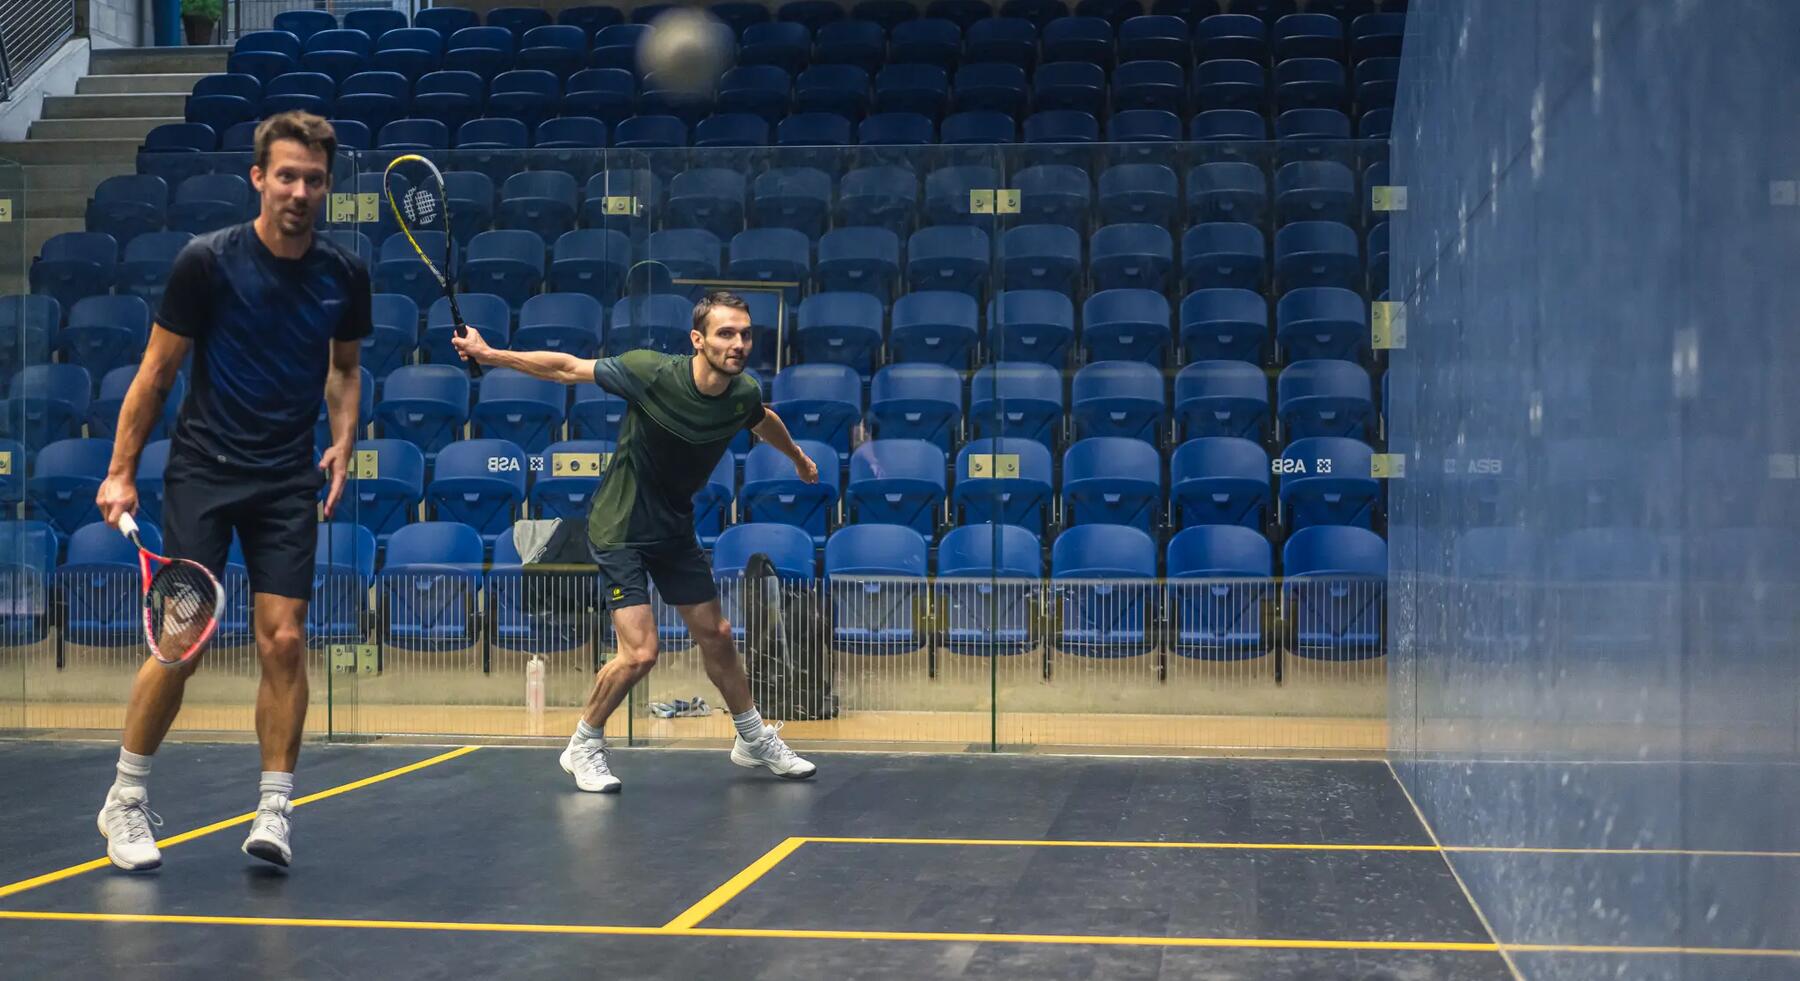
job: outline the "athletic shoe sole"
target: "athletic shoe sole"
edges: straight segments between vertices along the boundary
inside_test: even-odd
[[[802,780],[809,779],[816,774],[816,768],[805,772],[790,772],[784,773],[777,770],[769,764],[746,755],[742,755],[734,748],[731,754],[731,761],[736,765],[747,768],[764,768],[784,779],[795,780]]]
[[[104,840],[108,840],[107,858],[117,868],[124,871],[146,871],[156,869],[162,864],[160,857],[154,861],[146,864],[132,865],[123,862],[113,853],[103,814],[97,816],[97,827]]]
[[[241,850],[247,855],[283,868],[290,867],[290,858],[273,842],[258,840],[253,841],[247,840],[243,845]]]
[[[580,779],[568,759],[568,752],[566,748],[559,760],[560,767],[571,776],[576,778],[577,788],[585,792],[596,793],[619,793],[622,785],[616,778],[611,783],[592,790],[581,785]]]

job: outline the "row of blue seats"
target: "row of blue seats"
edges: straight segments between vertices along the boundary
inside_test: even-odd
[[[1042,30],[1053,20],[1074,16],[1099,18],[1120,29],[1126,21],[1146,14],[1175,17],[1192,23],[1226,13],[1260,20],[1265,27],[1238,25],[1247,36],[1272,28],[1277,36],[1337,33],[1379,10],[1383,16],[1362,22],[1355,35],[1396,35],[1403,26],[1408,0],[1310,0],[1302,16],[1298,0],[1154,0],[1147,6],[1139,0],[1081,0],[1072,7],[1063,0],[1008,0],[998,5],[981,0],[935,0],[923,6],[904,0],[861,0],[847,7],[832,0],[791,0],[774,6],[743,0],[729,0],[709,5],[707,11],[738,36],[754,24],[793,23],[815,32],[843,20],[870,21],[891,32],[914,20],[946,20],[962,31],[978,32],[976,24],[997,18],[1023,20]],[[388,31],[410,27],[435,31],[444,39],[465,28],[481,26],[505,28],[519,42],[533,29],[557,24],[575,26],[591,39],[603,28],[621,24],[649,24],[676,5],[656,1],[625,9],[606,5],[567,6],[554,15],[540,7],[498,7],[483,14],[466,8],[438,7],[417,11],[409,24],[404,13],[387,9],[348,10],[341,19],[326,10],[289,10],[277,14],[270,26],[304,41],[319,31],[345,28],[378,38]],[[1338,20],[1335,30],[1323,20]]]
[[[820,542],[839,523],[899,523],[926,534],[941,524],[1001,521],[1042,530],[1051,523],[1123,525],[1149,531],[1211,523],[1269,528],[1268,508],[1278,500],[1282,527],[1292,530],[1320,524],[1373,528],[1382,497],[1366,443],[1333,437],[1297,438],[1275,461],[1249,440],[1219,437],[1191,440],[1176,450],[1167,473],[1157,452],[1139,441],[1109,437],[1079,439],[1063,456],[1060,478],[1052,471],[1048,449],[1030,440],[981,439],[968,444],[957,456],[954,481],[949,478],[944,450],[923,440],[880,436],[851,453],[846,481],[834,448],[805,438],[798,441],[821,470],[817,484],[801,483],[790,461],[769,446],[759,444],[747,453],[741,485],[731,455],[722,458],[695,501],[697,534],[709,545],[734,518],[802,527]],[[382,541],[417,518],[421,504],[437,517],[469,523],[493,543],[529,503],[533,515],[579,520],[615,448],[609,440],[556,441],[535,455],[504,439],[478,438],[449,441],[430,462],[412,441],[384,438],[357,442],[366,468],[350,486],[345,508],[352,520],[376,533]],[[38,452],[29,469],[0,481],[0,491],[65,537],[99,517],[93,499],[110,460],[111,440],[90,438],[55,441]],[[153,522],[161,519],[162,481],[170,444],[161,439],[147,446],[136,473],[143,512]],[[25,458],[24,450],[0,445],[7,458]],[[1281,476],[1279,495],[1270,495],[1271,471]]]
[[[1245,110],[1275,118],[1286,111],[1313,108],[1354,111],[1358,119],[1372,110],[1393,108],[1399,59],[1383,58],[1358,63],[1354,83],[1338,61],[1294,58],[1277,64],[1272,85],[1263,66],[1247,60],[1206,60],[1189,71],[1173,61],[1127,61],[1110,72],[1093,62],[1049,62],[1031,72],[1010,63],[971,63],[952,72],[933,64],[896,63],[871,73],[856,65],[817,65],[792,78],[784,68],[765,64],[729,69],[709,92],[660,88],[657,75],[639,81],[621,68],[585,69],[564,78],[542,70],[508,70],[488,81],[470,71],[441,70],[413,79],[393,71],[363,71],[339,80],[317,71],[291,71],[267,80],[237,72],[200,78],[185,103],[184,117],[224,133],[242,123],[293,109],[360,122],[372,133],[407,117],[435,119],[454,129],[480,116],[512,119],[534,130],[555,117],[593,118],[613,127],[634,116],[671,115],[694,127],[710,116],[748,115],[772,128],[792,114],[831,113],[856,122],[877,114],[913,113],[939,123],[956,114],[998,113],[1012,119],[1055,110],[1083,111],[1097,118],[1130,111],[1159,110],[1182,116],[1209,110]],[[1006,138],[976,142],[1012,142],[1016,127],[945,125],[945,142],[963,142],[982,128],[1009,134]],[[766,127],[755,142],[768,143]],[[589,136],[583,145],[604,146]]]
[[[1152,539],[1132,529],[1076,528],[1061,534],[1051,548],[1049,582],[1060,602],[1060,648],[1071,653],[1112,658],[1145,654],[1160,642],[1152,627],[1166,616],[1173,650],[1183,656],[1236,659],[1264,654],[1263,604],[1279,600],[1293,622],[1297,652],[1338,658],[1378,655],[1380,584],[1387,567],[1382,539],[1362,529],[1314,528],[1295,534],[1283,548],[1287,582],[1279,595],[1270,588],[1271,547],[1254,530],[1204,526],[1181,532],[1166,547],[1168,581],[1155,583],[1159,553]],[[598,624],[551,625],[526,610],[528,583],[507,534],[489,567],[476,530],[453,521],[413,523],[393,535],[379,571],[365,528],[321,525],[307,630],[311,643],[366,639],[371,629],[387,644],[444,648],[480,640],[479,611],[485,606],[495,643],[531,649],[580,646]],[[41,641],[54,621],[66,642],[112,646],[136,645],[142,637],[134,549],[111,528],[97,522],[79,529],[70,541],[67,563],[51,568],[48,530],[29,521],[0,524],[15,560],[0,567],[0,581],[15,600],[0,617],[0,635],[13,644]],[[945,647],[977,656],[1022,653],[1040,640],[1031,600],[1045,574],[1037,535],[1010,525],[973,525],[947,531],[937,548],[935,570],[945,612]],[[849,581],[851,591],[831,591],[833,646],[850,653],[891,654],[918,649],[926,642],[914,599],[926,585],[927,544],[917,532],[892,526],[860,525],[838,530],[823,549],[825,582]],[[811,581],[818,561],[812,539],[787,526],[747,524],[730,528],[712,552],[727,618],[743,624],[740,580],[750,554],[768,554],[784,577]],[[241,553],[234,548],[226,573],[227,600],[218,642],[243,643],[251,637],[248,586]],[[593,588],[590,581],[559,583],[564,599],[579,603]],[[685,642],[681,628],[670,624],[668,641]],[[983,586],[979,597],[963,587],[971,578]],[[142,533],[158,541],[155,525],[145,524]]]
[[[873,71],[887,63],[914,61],[949,66],[961,60],[1006,62],[1028,67],[1035,62],[1087,62],[1109,65],[1116,61],[1245,59],[1260,62],[1299,57],[1354,61],[1400,55],[1403,19],[1390,15],[1364,16],[1351,23],[1347,45],[1342,24],[1332,17],[1289,17],[1277,22],[1274,45],[1260,19],[1238,15],[1215,15],[1190,23],[1179,16],[1152,15],[1127,18],[1116,26],[1099,17],[1060,17],[1038,26],[1023,18],[988,18],[969,26],[967,34],[948,18],[924,18],[887,30],[879,21],[844,19],[815,29],[793,22],[751,24],[736,33],[721,24],[719,41],[738,65],[774,65],[796,73],[811,64],[853,64]],[[293,70],[315,71],[339,78],[370,68],[417,76],[438,67],[492,76],[513,69],[542,70],[566,76],[585,67],[637,70],[639,47],[654,28],[647,25],[606,25],[589,33],[576,26],[545,24],[519,32],[496,26],[465,26],[446,33],[436,27],[392,27],[373,35],[358,28],[330,28],[301,34],[281,29],[249,32],[238,38],[227,66],[233,71],[268,78]]]

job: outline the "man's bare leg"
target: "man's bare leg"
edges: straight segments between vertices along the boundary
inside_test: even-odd
[[[816,772],[813,764],[795,755],[773,728],[766,726],[753,700],[746,672],[740,660],[729,622],[724,617],[717,598],[702,603],[679,606],[679,611],[702,654],[706,672],[729,707],[738,737],[732,749],[732,762],[745,767],[763,766],[781,776],[792,779],[804,779]]]
[[[576,730],[559,761],[565,771],[575,776],[578,788],[586,791],[605,793],[618,792],[621,783],[611,773],[603,736],[605,722],[626,698],[633,686],[654,668],[658,655],[658,637],[652,609],[647,603],[614,609],[611,614],[618,652],[597,674]]]
[[[255,716],[262,761],[258,806],[252,828],[241,849],[247,854],[285,868],[291,861],[289,818],[294,787],[294,776],[308,705],[308,681],[305,671],[305,623],[308,600],[259,592],[253,596],[255,633],[261,669]]]

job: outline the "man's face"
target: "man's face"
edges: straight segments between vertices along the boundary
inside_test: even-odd
[[[267,169],[251,167],[251,180],[260,195],[262,213],[269,216],[280,233],[285,236],[300,236],[310,230],[328,191],[329,179],[329,162],[322,150],[310,150],[297,141],[282,139],[271,143]]]
[[[745,312],[725,307],[715,307],[709,312],[706,332],[692,331],[691,335],[696,351],[716,370],[729,375],[738,375],[745,369],[752,342],[750,320]]]

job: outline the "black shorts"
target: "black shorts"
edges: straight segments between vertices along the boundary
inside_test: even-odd
[[[601,590],[607,609],[612,610],[649,603],[645,575],[653,582],[661,599],[670,606],[687,606],[714,600],[718,595],[710,564],[696,540],[690,539],[599,549],[590,544],[590,552],[599,569]]]
[[[251,592],[309,600],[312,590],[319,493],[326,480],[322,471],[311,467],[290,474],[266,475],[219,470],[180,451],[171,453],[165,472],[162,531],[166,555],[194,560],[222,577],[235,529],[240,541]]]

